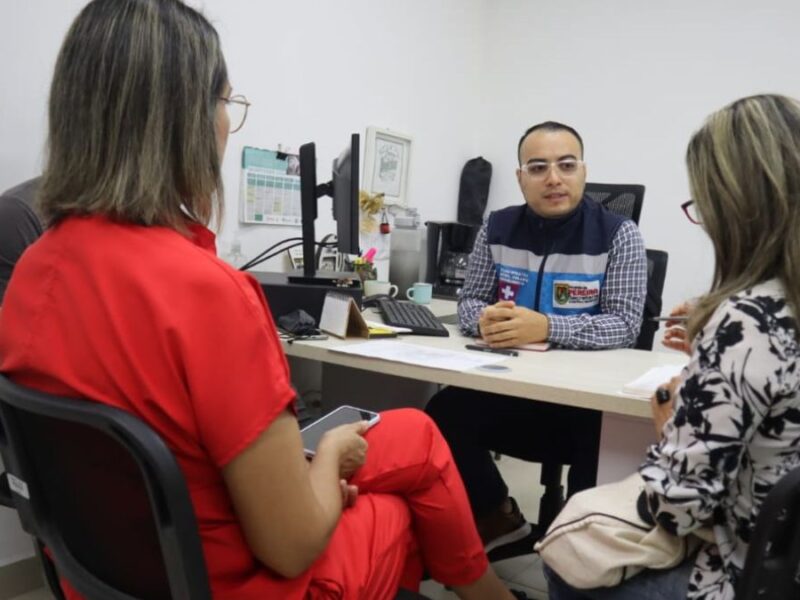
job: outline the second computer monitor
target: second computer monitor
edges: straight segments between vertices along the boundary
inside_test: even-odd
[[[316,160],[314,143],[303,144],[300,149],[302,227],[304,273],[305,277],[313,277],[315,272],[315,229],[314,222],[317,216],[317,200],[322,196],[329,196],[333,199],[332,210],[337,230],[337,247],[340,252],[350,254],[359,254],[359,134],[352,134],[350,144],[333,162],[331,181],[316,185]]]
[[[340,252],[350,254],[359,254],[359,153],[359,134],[352,134],[349,148],[345,149],[334,161],[332,171],[333,197],[333,215],[337,225],[337,247]]]

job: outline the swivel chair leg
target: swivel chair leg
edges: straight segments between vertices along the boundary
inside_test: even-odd
[[[540,500],[539,519],[538,525],[541,533],[544,533],[565,504],[564,492],[564,488],[561,483],[563,470],[563,464],[545,463],[542,466],[540,482],[545,488],[545,492]]]

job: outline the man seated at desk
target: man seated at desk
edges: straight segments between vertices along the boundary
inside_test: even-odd
[[[519,141],[517,178],[526,203],[491,213],[478,234],[468,265],[465,283],[458,304],[459,327],[465,335],[478,335],[491,346],[500,348],[545,341],[556,347],[571,349],[607,349],[633,346],[640,328],[646,291],[647,264],[643,240],[634,222],[613,213],[583,195],[586,177],[582,139],[572,127],[547,121],[529,128]],[[487,550],[527,537],[531,531],[493,461],[490,451],[538,462],[569,463],[569,494],[595,485],[602,413],[450,386],[435,394],[426,408],[448,440],[468,492],[476,521]]]

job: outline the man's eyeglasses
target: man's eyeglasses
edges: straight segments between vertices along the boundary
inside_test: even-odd
[[[228,111],[230,126],[230,133],[234,133],[240,130],[244,125],[247,115],[248,109],[251,104],[244,95],[236,95],[228,97],[220,96],[219,99],[225,103]]]
[[[575,175],[578,171],[580,166],[584,164],[584,161],[573,158],[564,158],[556,161],[533,160],[522,165],[520,169],[532,178],[539,179],[545,178],[549,173],[551,168],[555,167],[559,175],[565,177],[569,177]]]
[[[702,222],[696,207],[694,200],[690,199],[682,204],[681,208],[686,216],[692,223],[700,225],[702,224]]]

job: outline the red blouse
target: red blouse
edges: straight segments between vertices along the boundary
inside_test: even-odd
[[[130,411],[152,426],[172,449],[185,476],[196,513],[214,597],[236,599],[301,598],[308,584],[308,575],[288,581],[269,571],[251,554],[238,524],[220,469],[254,441],[294,399],[288,368],[259,284],[249,276],[237,271],[215,256],[213,233],[202,227],[192,228],[193,240],[167,228],[119,224],[97,216],[69,218],[47,232],[26,251],[16,267],[0,313],[0,370],[18,383],[56,394],[86,398]]]

